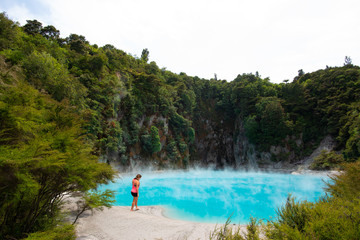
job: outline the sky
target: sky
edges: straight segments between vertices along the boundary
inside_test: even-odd
[[[29,20],[37,19],[43,26],[54,25],[60,32],[62,37],[66,37],[73,33],[85,36],[90,43],[100,46],[110,44],[132,55],[140,57],[143,49],[149,49],[149,61],[155,61],[159,67],[177,73],[184,72],[188,75],[209,79],[216,74],[218,79],[232,81],[238,74],[258,72],[262,78],[269,77],[271,82],[278,83],[288,80],[292,81],[300,69],[307,73],[331,66],[343,66],[346,55],[350,57],[355,65],[360,65],[360,0],[354,0],[155,0],[0,0],[0,12],[6,12],[9,18],[23,25]]]

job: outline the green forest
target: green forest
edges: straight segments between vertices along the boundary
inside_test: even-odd
[[[350,57],[346,57],[343,66],[330,67],[309,73],[299,70],[297,76],[291,81],[286,80],[279,84],[272,83],[269,78],[262,78],[259,73],[241,73],[234,80],[204,79],[184,73],[176,74],[149,61],[150,51],[144,47],[140,57],[124,52],[112,45],[98,46],[87,41],[85,36],[71,34],[65,38],[60,37],[60,31],[53,26],[45,26],[36,20],[29,20],[22,26],[8,18],[6,13],[0,13],[0,238],[17,239],[74,239],[74,227],[62,222],[60,211],[62,198],[67,194],[92,191],[99,184],[106,183],[114,179],[117,172],[110,166],[117,166],[126,169],[136,166],[152,166],[158,169],[173,169],[204,166],[243,168],[249,165],[248,153],[252,152],[259,168],[281,163],[291,167],[301,163],[316,149],[325,137],[330,137],[336,143],[331,151],[323,152],[316,158],[310,167],[316,170],[342,169],[345,173],[329,189],[330,196],[317,204],[299,203],[291,199],[280,212],[278,221],[268,228],[268,239],[335,239],[330,236],[317,237],[327,222],[325,212],[333,208],[345,210],[331,212],[334,216],[328,221],[335,221],[339,215],[343,219],[340,232],[347,230],[346,237],[337,239],[355,239],[360,237],[359,227],[360,221],[359,210],[360,188],[354,184],[359,182],[360,132],[360,67],[353,65]],[[111,192],[95,193],[83,197],[96,205],[108,205],[112,196]]]

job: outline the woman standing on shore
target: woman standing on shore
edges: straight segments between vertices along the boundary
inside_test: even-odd
[[[134,197],[133,200],[131,208],[131,211],[134,211],[133,209],[135,205],[136,209],[135,210],[139,210],[138,206],[137,205],[139,194],[139,188],[140,184],[139,180],[140,180],[142,176],[139,174],[137,174],[135,178],[132,181],[132,186],[131,195]]]

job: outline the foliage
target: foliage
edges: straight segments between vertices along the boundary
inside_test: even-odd
[[[34,52],[24,60],[23,67],[25,71],[28,81],[32,84],[38,89],[44,89],[56,100],[60,101],[66,98],[70,100],[71,103],[80,106],[83,104],[83,100],[85,93],[85,89],[79,82],[72,78],[68,73],[66,68],[62,65],[58,63],[56,59],[49,55],[51,54]]]
[[[75,234],[75,228],[74,226],[70,224],[65,224],[67,225],[61,225],[54,228],[52,228],[48,230],[34,233],[30,234],[25,240],[72,240],[76,239]]]
[[[301,232],[303,231],[306,223],[309,219],[309,213],[312,206],[312,203],[304,201],[305,202],[296,202],[294,197],[292,197],[289,194],[286,204],[278,209],[277,211],[278,219],[279,224],[284,225],[286,225]]]
[[[114,172],[109,166],[98,163],[96,156],[92,155],[92,147],[87,140],[81,128],[82,122],[79,115],[75,113],[65,102],[59,103],[40,93],[27,84],[20,81],[9,85],[1,85],[0,104],[0,111],[3,123],[0,129],[1,138],[0,149],[0,181],[2,192],[0,199],[0,213],[1,237],[22,237],[25,233],[29,233],[56,225],[61,199],[67,192],[84,191],[94,188],[101,183],[105,183],[112,179]]]
[[[230,222],[231,217],[229,217],[224,225],[220,227],[215,227],[214,231],[210,233],[210,235],[209,239],[212,240],[260,240],[260,234],[261,226],[262,222],[252,217],[251,216],[250,221],[246,228],[246,232],[241,232],[241,226],[239,226],[239,225],[235,227],[230,225],[231,221]]]
[[[40,34],[45,37],[45,38],[54,40],[58,40],[60,35],[60,31],[55,28],[54,26],[50,25],[48,26],[47,26],[41,29]]]
[[[210,233],[210,235],[209,239],[212,240],[224,240],[237,239],[242,240],[244,239],[240,232],[240,227],[238,227],[233,233],[233,229],[230,226],[230,218],[228,218],[226,222],[223,226],[219,227],[215,227],[214,231]]]
[[[94,191],[85,193],[82,199],[80,199],[77,203],[78,207],[78,211],[75,219],[73,223],[74,224],[75,224],[81,214],[87,210],[89,210],[93,211],[94,209],[103,210],[103,207],[111,208],[113,202],[114,203],[115,202],[114,197],[115,197],[114,192],[115,191],[108,190],[103,191],[105,192]]]
[[[342,163],[344,163],[344,157],[340,154],[335,153],[337,152],[331,151],[329,152],[325,150],[323,150],[320,155],[316,157],[310,167],[310,169],[317,170],[328,170],[332,169],[339,168]]]
[[[344,173],[332,177],[333,181],[327,184],[327,191],[330,195],[323,198],[313,204],[306,202],[295,202],[293,198],[287,201],[286,205],[279,210],[278,215],[278,220],[270,221],[265,230],[266,239],[355,239],[359,239],[360,235],[359,227],[360,225],[360,190],[359,186],[360,166],[360,162],[350,164],[345,165]]]
[[[349,56],[345,56],[344,66],[350,65],[351,66],[352,65],[352,61],[350,57]]]
[[[88,41],[86,40],[84,36],[75,34],[70,34],[70,35],[67,39],[66,37],[66,41],[69,45],[70,49],[76,52],[76,53],[83,54],[87,53],[88,49],[89,49],[88,45]]]
[[[148,62],[149,58],[149,52],[147,48],[143,49],[141,56],[141,60],[145,62],[146,64]]]
[[[189,143],[193,143],[195,139],[195,131],[191,126],[188,130],[187,137],[188,135]]]
[[[360,107],[359,103],[353,105],[349,111],[346,116],[347,119],[345,124],[341,127],[338,138],[337,138],[341,143],[345,143],[345,147],[344,154],[345,159],[350,162],[355,161],[360,155],[360,115],[359,113]]]
[[[172,139],[171,139],[167,145],[166,149],[167,157],[174,162],[176,162],[179,158],[180,157],[178,151],[176,144],[176,141]]]
[[[285,81],[279,84],[272,84],[269,78],[262,78],[258,73],[240,74],[232,81],[213,79],[208,80],[190,76],[185,73],[175,74],[165,68],[160,69],[155,61],[149,62],[149,50],[144,48],[140,59],[108,44],[102,47],[91,45],[83,35],[71,34],[63,39],[55,26],[44,26],[36,20],[30,20],[22,27],[8,18],[5,13],[0,13],[0,185],[2,193],[0,197],[0,212],[1,236],[22,237],[33,231],[45,231],[55,225],[61,197],[67,191],[87,191],[111,179],[114,173],[107,165],[96,163],[99,157],[108,161],[120,161],[125,165],[134,154],[143,161],[148,161],[150,155],[154,158],[165,156],[166,167],[185,167],[197,160],[198,145],[213,140],[221,142],[224,133],[231,133],[234,140],[244,133],[256,151],[268,151],[271,146],[283,145],[299,159],[309,155],[321,140],[328,135],[337,140],[336,152],[321,155],[315,162],[315,168],[328,168],[341,162],[357,162],[360,154],[359,111],[360,87],[360,67],[353,65],[350,57],[346,57],[344,66],[326,68],[309,74],[301,70],[292,82]],[[339,224],[347,236],[356,236],[354,228],[346,226],[357,223],[357,215],[340,215],[341,222],[337,223],[334,218],[341,212],[333,211],[327,221],[324,213],[332,208],[357,211],[357,200],[348,201],[347,197],[357,187],[337,181],[347,193],[331,187],[331,194],[345,196],[326,199],[313,206],[289,200],[288,205],[280,211],[282,222],[269,223],[269,234],[275,239],[284,238],[295,239],[308,238],[323,231],[325,225]],[[300,141],[300,145],[294,143],[294,138]],[[356,177],[352,175],[352,180],[357,181]],[[312,221],[317,218],[317,225]]]
[[[272,145],[279,145],[285,137],[287,133],[286,118],[283,107],[281,105],[280,100],[274,97],[266,97],[260,99],[258,103],[255,105],[256,109],[256,115],[252,115],[248,116],[245,120],[245,125],[246,135],[251,143],[257,144],[263,149],[268,149]]]
[[[150,130],[151,141],[152,149],[152,153],[155,153],[160,151],[161,150],[161,146],[159,134],[157,127],[153,126],[152,126]]]
[[[18,37],[19,33],[19,32],[17,24],[12,21],[7,17],[6,13],[2,12],[1,14],[0,12],[0,51],[4,50],[5,49],[13,47]]]
[[[171,158],[186,161],[197,158],[196,139],[204,138],[207,127],[207,121],[214,123],[217,127],[233,133],[233,138],[237,139],[239,121],[244,129],[240,129],[254,146],[256,150],[269,151],[270,146],[286,145],[289,150],[295,152],[298,159],[307,156],[328,133],[339,141],[335,151],[342,151],[346,161],[355,161],[359,155],[359,111],[358,107],[360,74],[359,67],[353,65],[347,56],[345,66],[323,69],[310,74],[300,70],[292,83],[272,84],[268,78],[262,78],[258,73],[240,74],[231,82],[214,79],[207,80],[189,76],[184,73],[176,74],[158,67],[155,61],[149,62],[149,49],[143,49],[140,59],[108,44],[102,47],[91,45],[83,35],[71,34],[64,39],[60,38],[59,31],[53,26],[44,26],[36,20],[30,20],[22,27],[8,19],[5,13],[2,13],[0,27],[0,51],[8,63],[21,68],[28,82],[40,91],[48,93],[54,100],[61,101],[66,100],[85,116],[86,122],[84,127],[95,146],[94,152],[101,155],[107,162],[128,158],[132,150],[140,147],[139,154],[148,159],[146,155],[157,152],[168,153]],[[164,118],[167,124],[158,127],[159,138],[176,139],[175,145],[166,140],[164,148],[152,148],[150,129],[153,124],[142,120]],[[287,139],[296,136],[302,142],[301,146],[290,144]],[[143,129],[148,129],[147,134]]]
[[[143,144],[144,149],[149,153],[152,154],[160,151],[161,150],[161,146],[160,139],[158,131],[159,131],[157,127],[151,125],[150,134],[148,134],[142,135],[141,139]]]
[[[27,20],[27,24],[25,24],[23,28],[25,32],[32,35],[36,34],[40,34],[42,29],[42,23],[38,22],[40,21],[34,20]]]
[[[357,162],[356,162],[345,165],[344,173],[337,175],[331,177],[333,184],[327,184],[327,192],[329,192],[332,196],[341,198],[351,200],[358,198],[360,194],[360,185],[358,184],[360,180],[360,165],[359,158]]]

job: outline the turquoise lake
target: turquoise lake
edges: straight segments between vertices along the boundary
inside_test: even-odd
[[[247,224],[251,216],[266,220],[276,216],[276,210],[286,202],[288,194],[292,194],[298,200],[316,201],[320,196],[324,195],[325,182],[330,180],[326,175],[297,175],[278,173],[227,171],[196,170],[183,171],[147,172],[140,172],[143,176],[140,182],[140,196],[138,202],[139,207],[147,205],[161,205],[165,210],[164,215],[170,218],[200,222],[206,222],[223,224],[231,214],[231,223]],[[132,198],[130,193],[131,189],[131,181],[136,174],[124,175],[115,182],[101,187],[101,189],[110,189],[115,191],[116,195],[116,203],[113,205],[122,206],[131,206]]]

